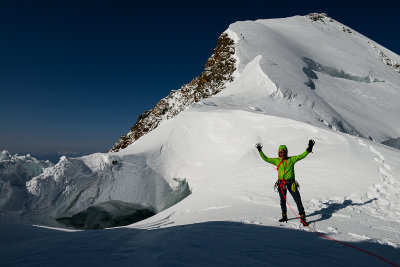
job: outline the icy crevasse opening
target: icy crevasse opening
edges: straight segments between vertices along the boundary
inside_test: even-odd
[[[62,157],[57,164],[48,168],[41,168],[38,172],[19,183],[18,190],[11,190],[8,177],[17,177],[20,173],[15,168],[11,170],[7,169],[8,175],[0,177],[0,192],[1,196],[0,211],[3,215],[22,222],[40,224],[50,226],[72,227],[80,229],[96,229],[130,224],[149,217],[171,206],[190,194],[190,190],[186,181],[177,179],[169,181],[160,173],[147,163],[148,155],[131,155],[121,156],[100,153],[78,158]],[[8,166],[8,162],[3,159],[1,167]]]
[[[158,212],[150,207],[145,207],[139,204],[133,204],[115,200],[111,200],[90,207],[70,217],[66,217],[56,218],[56,221],[65,226],[84,230],[108,228],[129,225],[148,218],[156,214]],[[176,188],[172,191],[164,201],[162,207],[162,211],[176,204],[191,194],[188,182],[184,179],[173,178],[177,184]]]
[[[96,229],[100,229],[128,225],[145,219],[154,215],[155,212],[142,206],[114,200],[110,200],[110,201],[98,204],[90,207],[70,217],[64,217],[56,218],[56,221],[65,226],[83,230]]]

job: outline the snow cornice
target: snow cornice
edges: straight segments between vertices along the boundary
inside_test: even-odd
[[[234,46],[235,42],[229,37],[227,33],[224,33],[219,36],[216,47],[213,54],[206,62],[204,71],[197,77],[192,80],[189,84],[184,85],[178,90],[172,90],[170,94],[158,102],[155,107],[147,111],[140,115],[137,121],[131,128],[130,132],[126,135],[119,138],[119,139],[108,152],[116,152],[125,148],[137,140],[142,136],[158,127],[160,123],[176,116],[187,107],[196,102],[216,94],[225,88],[226,83],[234,81],[233,73],[236,69],[235,65],[236,59],[234,58],[235,50]]]

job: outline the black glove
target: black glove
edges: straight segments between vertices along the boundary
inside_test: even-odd
[[[310,139],[308,144],[308,148],[306,149],[310,154],[312,151],[313,147],[315,143],[315,141],[311,139]]]
[[[256,147],[259,152],[262,150],[262,146],[261,143],[257,143],[255,147]]]

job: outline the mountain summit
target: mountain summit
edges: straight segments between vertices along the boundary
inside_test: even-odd
[[[121,137],[109,152],[115,152],[126,147],[148,132],[154,129],[163,122],[174,117],[193,103],[207,104],[227,108],[244,105],[255,112],[288,118],[362,137],[368,138],[377,142],[385,142],[390,145],[400,136],[400,105],[400,57],[382,46],[322,13],[312,13],[305,16],[297,16],[288,18],[235,22],[219,38],[213,54],[206,63],[205,70],[190,83],[171,93],[157,104],[154,108],[143,113],[127,135]]]

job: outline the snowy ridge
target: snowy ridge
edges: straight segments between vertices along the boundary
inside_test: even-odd
[[[181,112],[187,107],[196,102],[216,94],[226,87],[224,86],[233,80],[233,75],[236,68],[236,59],[234,56],[234,41],[229,37],[227,33],[223,33],[218,39],[217,45],[212,56],[207,60],[204,71],[197,77],[188,84],[183,86],[178,90],[172,90],[170,94],[164,98],[152,109],[148,110],[139,116],[138,120],[126,136],[121,136],[119,140],[115,143],[110,152],[116,152],[128,146],[145,134],[153,130],[163,122],[174,117]]]

